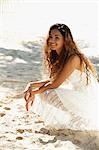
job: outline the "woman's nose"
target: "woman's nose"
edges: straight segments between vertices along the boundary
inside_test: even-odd
[[[54,43],[55,41],[54,37],[53,39],[52,37],[51,42]]]

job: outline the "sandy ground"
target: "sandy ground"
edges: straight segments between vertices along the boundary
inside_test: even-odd
[[[49,129],[49,127],[45,126],[44,122],[41,117],[32,112],[32,108],[27,112],[25,108],[25,102],[23,98],[22,97],[16,98],[11,98],[18,93],[23,91],[28,81],[32,80],[36,80],[41,78],[40,69],[41,71],[41,66],[40,62],[42,58],[38,53],[40,53],[39,48],[35,46],[32,50],[30,46],[30,51],[10,50],[1,48],[0,51],[0,106],[0,150],[55,150],[99,150],[99,132],[97,131],[74,131],[69,129],[61,130]]]
[[[4,98],[0,103],[0,150],[55,150],[99,150],[99,132],[93,131],[75,131],[68,129],[62,130],[58,130],[52,129],[47,126],[45,126],[44,122],[41,117],[36,115],[31,109],[27,112],[25,109],[25,103],[23,99],[23,98],[14,99],[8,98],[8,100],[4,101]]]

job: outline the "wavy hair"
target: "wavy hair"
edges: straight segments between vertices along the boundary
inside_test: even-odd
[[[95,68],[91,62],[85,55],[81,53],[75,42],[74,42],[72,34],[69,28],[69,27],[64,24],[55,24],[51,26],[49,30],[48,37],[47,37],[44,49],[44,61],[45,65],[48,69],[48,71],[51,79],[52,77],[54,80],[59,73],[63,69],[64,65],[65,64],[70,60],[68,59],[75,57],[73,56],[78,55],[80,59],[81,71],[87,72],[86,73],[87,85],[89,82],[90,73],[92,72],[92,73],[96,78],[97,76],[97,74]],[[53,29],[58,29],[62,35],[64,39],[65,43],[61,52],[59,56],[55,51],[52,51],[50,50],[48,45],[49,37],[50,34]]]

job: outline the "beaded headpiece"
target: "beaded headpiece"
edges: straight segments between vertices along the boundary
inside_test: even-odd
[[[51,30],[54,29],[58,29],[60,31],[64,38],[69,34],[72,40],[73,40],[73,38],[70,30],[69,27],[64,24],[60,24],[59,23],[55,24],[50,27],[49,33],[50,35]]]

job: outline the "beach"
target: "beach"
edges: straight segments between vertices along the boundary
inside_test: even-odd
[[[97,131],[76,131],[68,129],[62,129],[58,130],[54,129],[49,129],[49,127],[45,125],[44,120],[39,116],[33,112],[32,107],[27,113],[25,106],[25,102],[21,94],[24,90],[25,87],[29,81],[33,81],[42,79],[42,57],[43,59],[42,53],[43,49],[42,48],[42,41],[36,42],[38,41],[34,42],[31,42],[23,43],[23,49],[16,49],[0,48],[0,150],[55,150],[99,150],[99,132]],[[99,77],[99,56],[95,57],[94,56],[90,58],[94,64],[97,70]]]

